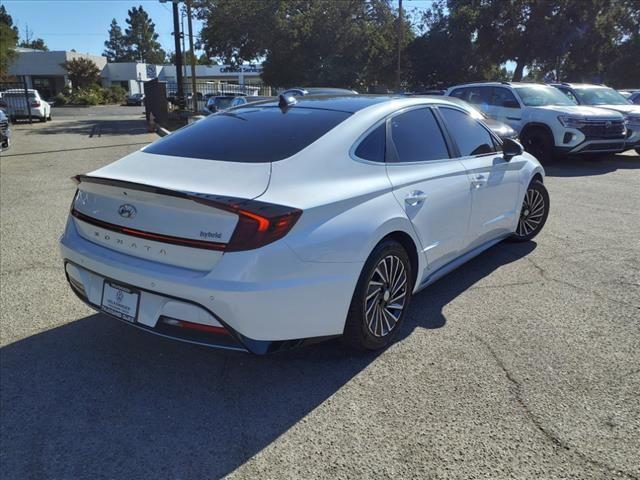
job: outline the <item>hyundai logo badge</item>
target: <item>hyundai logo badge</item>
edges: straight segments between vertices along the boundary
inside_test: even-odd
[[[131,218],[135,217],[137,212],[135,207],[129,204],[122,204],[118,209],[118,213],[121,217],[126,218]]]

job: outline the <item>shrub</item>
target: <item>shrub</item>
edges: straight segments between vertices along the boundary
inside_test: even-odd
[[[59,106],[68,104],[70,100],[69,97],[68,97],[61,92],[57,94],[56,94],[54,98],[55,100],[55,105]]]
[[[102,89],[103,103],[108,104],[120,104],[124,102],[126,95],[126,90],[118,85],[114,85],[110,87]]]
[[[102,89],[96,85],[92,85],[86,88],[76,90],[73,94],[71,98],[71,103],[79,105],[98,105],[104,103],[104,99]]]

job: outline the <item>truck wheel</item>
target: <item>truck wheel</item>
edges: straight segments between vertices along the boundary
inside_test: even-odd
[[[521,137],[522,143],[526,151],[536,157],[541,164],[547,165],[553,163],[557,158],[554,151],[554,141],[550,134],[546,131],[540,128],[533,128],[525,131]]]

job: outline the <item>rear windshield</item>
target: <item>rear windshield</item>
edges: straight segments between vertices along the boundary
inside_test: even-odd
[[[279,107],[240,107],[229,111],[211,115],[158,140],[144,149],[146,153],[223,161],[256,163],[277,161],[292,156],[309,145],[350,116],[351,113],[329,110],[302,108],[290,108],[284,114]]]

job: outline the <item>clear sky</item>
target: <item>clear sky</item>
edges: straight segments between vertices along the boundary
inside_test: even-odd
[[[127,12],[131,7],[142,5],[156,25],[156,31],[159,35],[158,40],[165,51],[174,51],[172,8],[170,3],[161,3],[157,0],[7,0],[1,0],[19,30],[22,41],[27,24],[33,38],[42,38],[50,50],[75,50],[82,53],[101,54],[104,49],[104,43],[108,38],[108,31],[111,20],[115,18],[124,31]],[[202,24],[196,20],[194,24],[194,33],[199,33]],[[185,31],[187,31],[187,24],[185,18]],[[186,44],[188,49],[188,39]]]
[[[19,29],[21,40],[23,40],[27,24],[33,38],[42,38],[50,50],[69,50],[74,49],[79,52],[95,54],[101,54],[104,49],[104,43],[108,38],[108,31],[111,20],[115,17],[124,31],[128,8],[135,6],[142,5],[156,25],[156,31],[159,35],[159,41],[166,52],[174,51],[171,3],[161,3],[156,0],[1,0],[3,4]],[[403,8],[410,12],[427,10],[434,0],[403,0]],[[195,19],[193,33],[198,34],[202,24]],[[397,7],[397,0],[393,0],[392,4]]]

